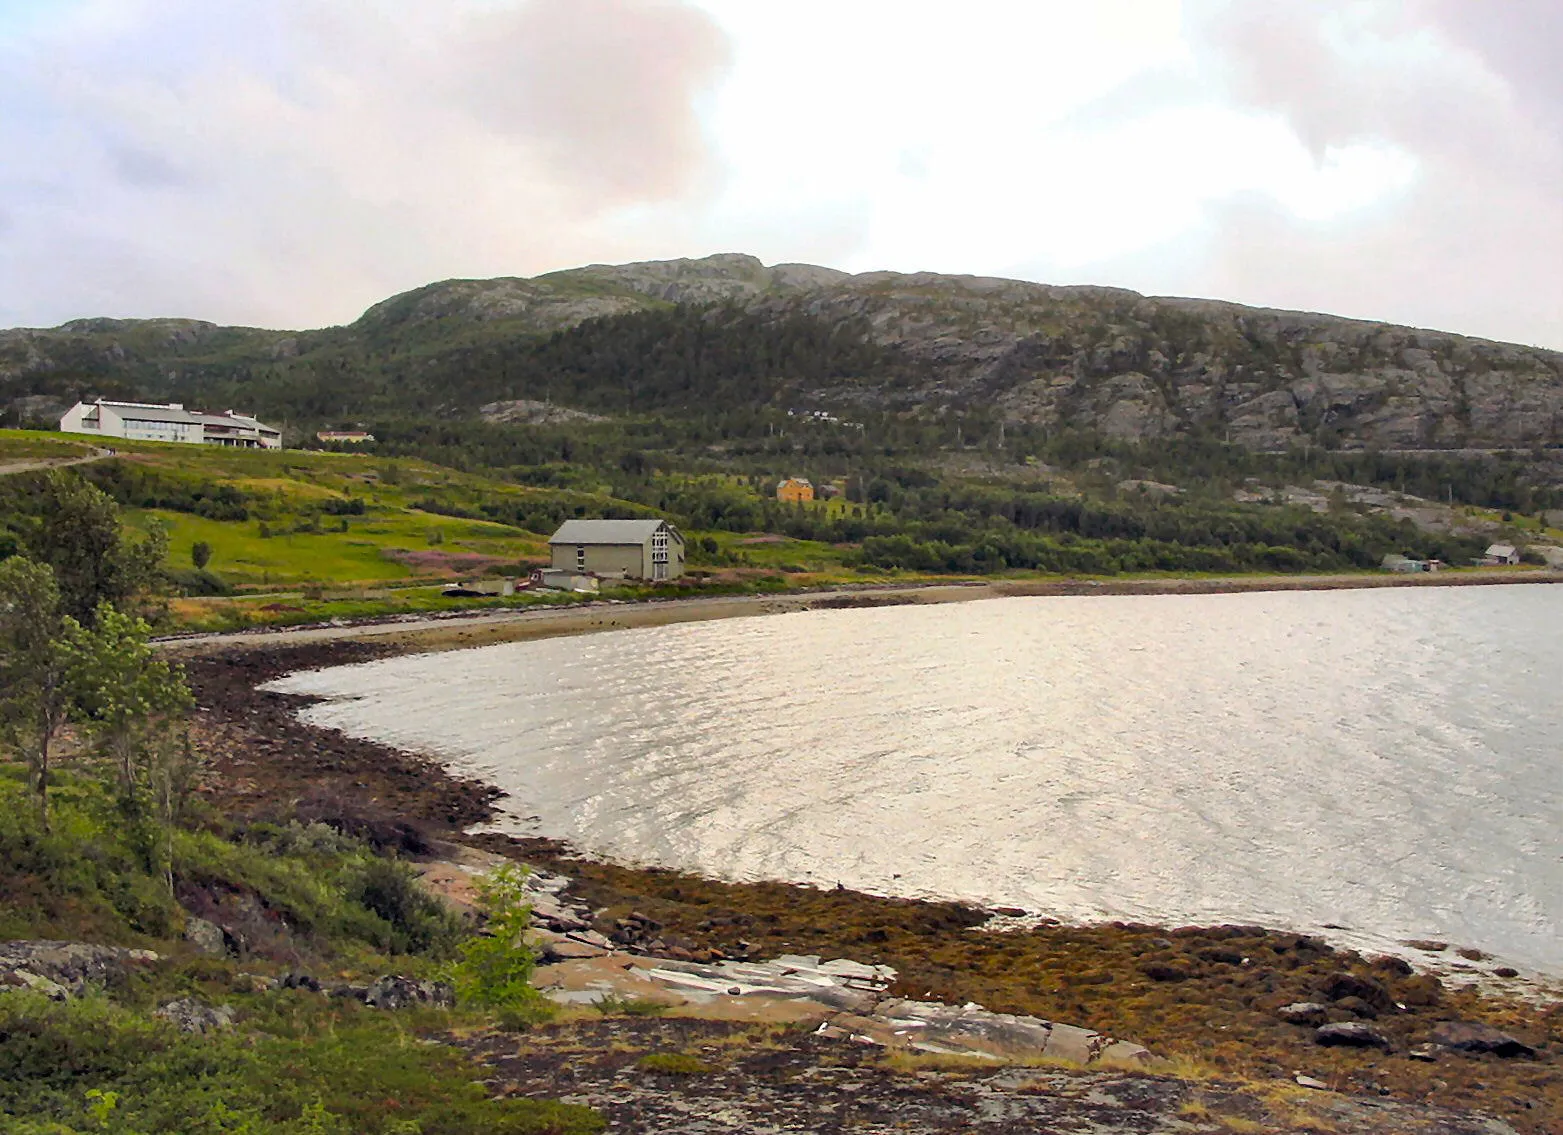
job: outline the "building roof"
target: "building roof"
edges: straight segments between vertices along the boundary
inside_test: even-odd
[[[789,484],[812,487],[812,485],[809,479],[800,477],[789,477],[780,482],[779,487]]]
[[[661,520],[572,519],[565,521],[549,540],[549,544],[610,544],[615,545],[642,544],[655,532],[664,527],[677,536],[676,529]]]
[[[1503,544],[1494,544],[1487,549],[1486,555],[1494,557],[1511,557],[1515,555],[1517,550],[1514,546]]]
[[[165,405],[99,400],[89,405],[107,407],[126,420],[160,422],[193,425],[248,429],[271,434],[280,434],[280,431],[249,416],[232,412],[217,414],[188,410],[181,404],[173,403]]]
[[[267,433],[280,433],[275,427],[268,426],[249,416],[230,411],[220,414],[195,412],[193,416],[204,425],[210,425],[218,427],[247,429]]]
[[[178,404],[158,405],[102,401],[98,405],[109,408],[123,419],[137,421],[150,421],[196,425],[201,424],[200,417]]]

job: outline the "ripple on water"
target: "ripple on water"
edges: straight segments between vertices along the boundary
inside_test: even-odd
[[[1558,848],[1563,825],[1563,588],[1489,587],[1190,596],[1067,597],[825,611],[638,629],[408,657],[289,676],[272,688],[329,698],[304,712],[308,721],[435,755],[510,792],[515,810],[500,826],[564,838],[595,853],[731,877],[831,881],[868,890],[1021,906],[1073,918],[1257,921],[1312,929],[1331,922],[1384,938],[1433,937],[1474,943],[1523,965],[1563,972],[1563,867]]]

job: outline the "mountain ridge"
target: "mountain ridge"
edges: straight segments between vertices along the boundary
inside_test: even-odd
[[[1202,431],[1257,450],[1313,443],[1329,447],[1514,448],[1563,445],[1563,352],[1375,321],[1085,285],[1051,285],[971,275],[843,271],[804,264],[767,265],[745,253],[695,259],[590,265],[535,276],[435,282],[376,302],[351,324],[301,331],[225,327],[200,320],[73,320],[57,328],[0,330],[0,402],[100,394],[239,398],[261,412],[274,405],[306,420],[403,411],[463,418],[489,402],[570,390],[595,412],[678,412],[737,403],[744,390],[759,404],[850,407],[909,414],[983,413],[1010,421],[1145,440]],[[644,356],[675,340],[694,379],[681,385],[646,380]]]

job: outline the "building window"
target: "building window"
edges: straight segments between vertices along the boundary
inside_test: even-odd
[[[585,571],[586,550],[584,546],[577,546],[576,551],[576,567],[578,571]]]

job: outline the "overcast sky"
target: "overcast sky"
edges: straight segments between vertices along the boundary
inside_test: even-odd
[[[1563,349],[1563,2],[1536,0],[642,0],[0,0],[0,325],[51,325],[80,315],[182,316],[297,328],[347,321],[384,296],[441,278],[532,274],[581,264],[746,251],[765,260],[1010,276],[1053,283],[1097,283],[1382,319]]]

